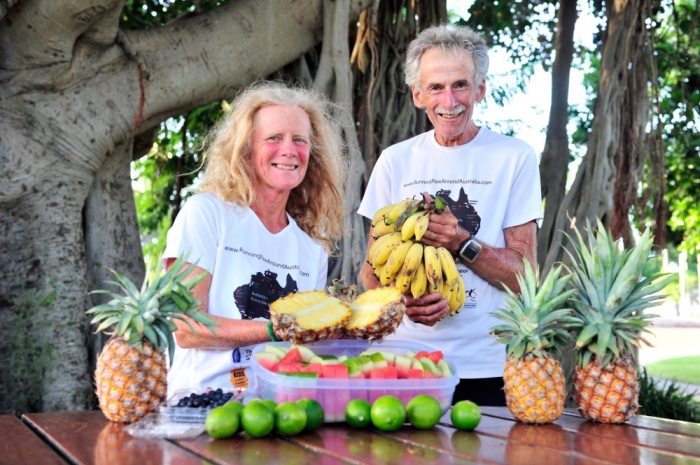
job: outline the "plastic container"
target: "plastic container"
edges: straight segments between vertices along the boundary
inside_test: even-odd
[[[187,439],[196,437],[205,431],[204,421],[200,422],[181,422],[175,421],[169,416],[161,414],[151,414],[138,421],[125,427],[125,431],[133,437],[144,438],[148,439],[151,438]]]
[[[437,398],[445,414],[451,403],[452,397],[459,379],[456,374],[447,378],[421,379],[353,379],[311,378],[296,377],[277,374],[266,369],[256,362],[255,353],[264,351],[266,345],[290,346],[286,341],[258,345],[254,350],[251,367],[255,378],[255,391],[260,398],[273,400],[278,403],[286,401],[295,401],[302,398],[311,398],[316,400],[324,407],[325,423],[344,421],[345,407],[350,400],[360,398],[367,400],[371,405],[379,396],[392,395],[398,398],[405,404],[418,394],[427,394]],[[369,342],[362,340],[331,340],[306,345],[318,355],[329,355],[354,357],[369,349],[391,352],[401,356],[408,351],[432,351],[436,349],[421,344],[404,341],[381,341]],[[453,374],[457,372],[454,364],[446,360]]]
[[[208,389],[203,392],[199,392],[193,389],[183,389],[175,392],[159,410],[162,421],[168,421],[174,423],[190,424],[194,423],[203,425],[209,412],[214,408],[214,406],[198,407],[177,407],[178,403],[182,398],[187,397],[194,393],[201,395],[212,390]],[[235,389],[222,390],[222,394],[231,393],[231,396],[228,402],[236,401],[241,402],[245,394],[245,390]]]

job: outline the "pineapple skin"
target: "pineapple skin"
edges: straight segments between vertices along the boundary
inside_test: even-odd
[[[596,360],[591,362],[584,368],[575,365],[573,392],[576,405],[582,417],[595,422],[620,424],[629,420],[636,414],[638,407],[639,387],[634,364],[631,360],[619,359],[614,359],[604,367]]]
[[[139,352],[136,348],[126,343],[122,338],[113,337],[106,344],[97,360],[96,376],[96,390],[101,410],[109,420],[124,423],[130,423],[140,419],[149,413],[153,412],[165,401],[167,392],[167,376],[166,359],[149,341],[143,341],[143,353]]]
[[[514,417],[519,421],[524,423],[537,424],[551,423],[558,419],[563,413],[566,395],[566,389],[565,378],[561,366],[557,360],[550,356],[538,357],[530,353],[518,360],[511,356],[507,360],[504,372],[504,387],[507,406]]]

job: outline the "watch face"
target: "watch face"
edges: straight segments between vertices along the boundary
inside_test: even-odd
[[[482,248],[480,244],[474,239],[470,239],[464,246],[460,252],[460,256],[469,262],[471,262],[475,260]]]

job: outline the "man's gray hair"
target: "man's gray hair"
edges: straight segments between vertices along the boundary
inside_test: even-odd
[[[443,24],[438,26],[433,26],[421,32],[408,46],[405,68],[405,80],[407,85],[420,89],[419,67],[421,58],[424,52],[435,47],[440,47],[444,53],[465,50],[472,55],[475,65],[475,85],[480,85],[485,79],[488,72],[489,63],[488,48],[485,41],[481,35],[470,28],[465,26],[452,26]]]

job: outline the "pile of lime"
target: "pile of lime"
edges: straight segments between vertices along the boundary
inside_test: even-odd
[[[205,423],[205,429],[210,436],[220,439],[232,437],[241,430],[247,435],[254,438],[265,437],[274,430],[279,434],[290,436],[304,432],[311,432],[320,426],[324,420],[324,414],[322,406],[314,399],[301,399],[295,402],[285,402],[278,404],[271,400],[252,399],[248,404],[244,405],[238,402],[230,402],[214,409],[208,414]]]
[[[380,430],[389,432],[398,430],[407,420],[413,427],[420,429],[430,429],[436,426],[442,416],[442,408],[438,400],[428,394],[421,394],[411,399],[405,406],[397,397],[388,394],[377,399],[371,404],[363,399],[353,399],[347,405],[345,411],[345,420],[351,426],[357,428],[365,428],[371,424]],[[480,409],[476,404],[470,401],[460,401],[453,406],[451,414],[452,423],[458,430],[471,431],[479,424],[481,417]]]

